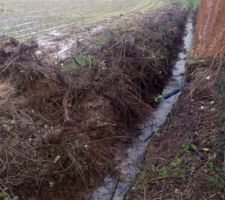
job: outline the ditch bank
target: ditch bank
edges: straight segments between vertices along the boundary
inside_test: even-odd
[[[160,128],[166,120],[167,116],[171,111],[173,106],[176,102],[185,84],[185,76],[184,78],[186,61],[187,57],[190,52],[192,46],[193,32],[193,20],[189,18],[186,25],[185,31],[185,35],[183,39],[183,47],[179,53],[177,61],[174,66],[172,71],[172,75],[162,94],[158,97],[160,102],[155,111],[148,116],[144,122],[140,123],[138,127],[140,127],[139,136],[133,140],[132,146],[127,150],[127,156],[123,160],[121,164],[117,168],[118,177],[109,176],[105,178],[104,185],[96,190],[93,195],[93,200],[123,200],[126,194],[130,188],[137,175],[140,171],[139,166],[143,160],[144,154],[147,148],[151,138]]]
[[[88,194],[100,184],[107,173],[116,174],[115,166],[122,161],[123,156],[116,156],[132,144],[135,124],[154,110],[156,105],[155,96],[161,92],[166,84],[171,74],[171,69],[176,59],[181,44],[187,13],[177,5],[173,5],[161,10],[154,15],[147,16],[132,30],[116,34],[99,49],[90,54],[77,55],[58,66],[46,66],[36,55],[37,45],[35,41],[29,41],[21,44],[12,38],[1,37],[0,42],[0,127],[1,135],[0,152],[1,164],[0,180],[1,194],[12,198],[17,196],[21,199],[33,198],[38,199],[86,199],[91,198]]]
[[[126,197],[127,200],[155,199],[204,199],[221,200],[225,198],[225,173],[224,156],[225,152],[224,111],[224,103],[225,69],[224,54],[220,54],[217,58],[212,59],[190,60],[187,64],[187,83],[178,101],[172,110],[171,114],[168,116],[164,125],[152,138],[145,157],[145,161],[141,168],[141,172],[129,193]]]

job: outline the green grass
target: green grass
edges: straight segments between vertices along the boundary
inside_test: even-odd
[[[110,17],[114,16],[118,16],[121,14],[128,15],[136,11],[142,11],[148,9],[154,10],[164,5],[169,2],[166,0],[99,0],[31,0],[0,0],[0,34],[7,34],[12,36],[21,37],[25,37],[34,36],[46,33],[52,31],[56,29],[60,31],[68,29],[76,25],[83,26],[84,24],[91,23]]]
[[[200,0],[180,0],[183,6],[186,8],[192,9],[194,11],[198,9],[200,2]]]

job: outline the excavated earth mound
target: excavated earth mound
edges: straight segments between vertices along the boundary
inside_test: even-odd
[[[73,61],[66,62],[61,66],[47,66],[34,54],[38,47],[35,41],[28,41],[22,44],[12,38],[4,37],[0,38],[0,156],[0,186],[3,194],[12,197],[17,196],[21,199],[87,199],[87,193],[97,186],[104,176],[104,174],[112,169],[115,152],[121,150],[116,148],[117,143],[125,144],[129,143],[132,136],[131,126],[138,119],[154,109],[155,103],[154,98],[163,88],[171,72],[171,67],[179,49],[187,13],[176,5],[163,9],[156,15],[147,16],[134,30],[116,34],[100,49],[90,55],[81,55],[75,56]]]

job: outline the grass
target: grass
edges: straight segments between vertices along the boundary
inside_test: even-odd
[[[194,11],[198,9],[200,2],[200,0],[180,0],[184,7],[192,9]]]
[[[140,174],[134,186],[132,187],[131,192],[140,192],[146,189],[150,191],[153,187],[158,185],[159,188],[162,188],[163,183],[168,189],[170,194],[175,198],[178,188],[181,193],[178,199],[181,199],[181,196],[186,196],[190,195],[186,188],[181,188],[175,183],[179,183],[182,185],[189,184],[191,183],[187,181],[194,178],[197,179],[199,185],[204,188],[213,193],[223,193],[225,185],[225,172],[224,174],[225,166],[225,160],[218,169],[218,164],[214,161],[209,161],[204,164],[199,165],[193,157],[199,151],[197,146],[193,144],[183,144],[182,148],[178,152],[167,164],[152,164],[146,165]],[[128,195],[126,200],[131,200],[132,198]],[[225,157],[225,151],[223,155]],[[188,157],[188,161],[186,160]]]
[[[9,189],[5,188],[4,189],[0,187],[0,199],[5,200],[18,200],[18,197],[16,196],[12,198],[9,196],[11,195],[9,195],[7,190]]]
[[[83,24],[92,23],[113,16],[128,15],[136,11],[142,11],[148,9],[154,10],[166,4],[168,2],[165,0],[138,0],[140,1],[132,0],[63,0],[65,1],[57,0],[6,0],[0,0],[0,15],[1,19],[0,26],[0,34],[5,34],[16,37],[28,37],[35,36],[56,30],[66,30],[76,25],[82,26]]]
[[[175,179],[184,179],[185,177],[185,170],[182,165],[184,155],[184,151],[180,151],[171,161],[165,165],[159,165],[151,164],[146,167],[145,168],[139,176],[133,188],[131,189],[134,191],[138,191],[143,189],[144,188],[149,188],[153,185],[163,182],[168,179],[170,180]],[[189,169],[191,172],[191,165]]]
[[[140,196],[146,196],[146,199],[153,199],[151,200],[161,199],[225,199],[225,131],[224,126],[225,114],[225,72],[214,70],[209,73],[215,80],[209,83],[205,81],[192,97],[192,103],[188,97],[191,86],[187,85],[186,90],[175,108],[168,119],[168,121],[152,139],[143,168],[127,198],[127,200],[139,199]],[[208,106],[204,111],[198,108],[203,104]],[[202,79],[196,71],[194,77],[198,80]],[[207,63],[205,68],[207,71],[211,62],[206,62]],[[200,96],[204,93],[204,100]],[[196,69],[200,65],[194,65]],[[195,81],[193,85],[197,85]],[[175,136],[180,135],[180,138]]]

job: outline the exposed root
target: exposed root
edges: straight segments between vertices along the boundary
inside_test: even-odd
[[[152,111],[155,105],[154,96],[162,90],[170,73],[170,69],[179,47],[174,47],[181,39],[185,17],[183,10],[175,10],[181,17],[173,16],[174,8],[165,13],[157,22],[152,23],[150,18],[140,24],[139,32],[132,31],[116,35],[101,48],[91,55],[82,55],[84,67],[78,59],[67,61],[62,69],[57,66],[47,66],[37,59],[35,52],[37,45],[33,40],[20,45],[15,39],[3,37],[0,41],[0,75],[1,81],[9,83],[13,89],[9,96],[4,96],[5,100],[0,102],[0,136],[1,142],[0,147],[0,164],[1,168],[0,179],[1,188],[7,188],[10,196],[17,195],[24,199],[35,197],[42,199],[54,199],[59,198],[78,199],[82,197],[82,191],[87,191],[83,188],[90,188],[96,186],[96,181],[99,174],[103,174],[112,163],[116,148],[114,146],[118,141],[125,142],[132,136],[130,131],[134,121]],[[73,71],[69,66],[75,67]],[[81,68],[82,72],[76,70]],[[84,60],[87,56],[88,61]]]

